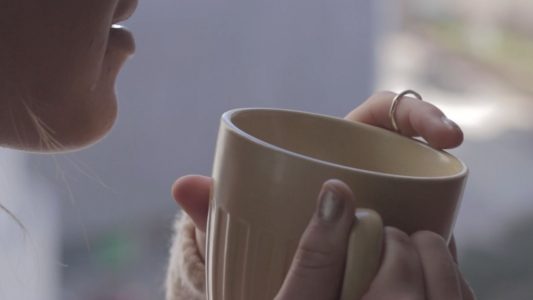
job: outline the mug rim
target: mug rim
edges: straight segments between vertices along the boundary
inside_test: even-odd
[[[465,178],[469,171],[467,165],[461,160],[445,151],[433,148],[424,142],[403,136],[382,128],[355,121],[350,121],[340,118],[332,116],[309,112],[289,109],[267,108],[256,107],[258,108],[237,108],[224,112],[221,119],[233,132],[255,144],[283,153],[283,154],[326,166],[343,169],[347,171],[363,173],[368,175],[392,178],[406,180],[423,180],[442,181]],[[237,126],[233,121],[233,117],[239,114],[247,112],[281,112],[307,116],[316,118],[320,118],[332,121],[344,123],[350,126],[361,127],[366,130],[379,131],[383,134],[392,135],[396,138],[404,139],[416,143],[425,148],[431,151],[439,153],[459,163],[462,169],[455,174],[442,176],[416,176],[388,173],[363,169],[345,165],[333,162],[312,157],[277,146],[252,135]]]

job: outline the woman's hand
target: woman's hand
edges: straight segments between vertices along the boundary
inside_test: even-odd
[[[453,256],[443,238],[432,232],[422,231],[409,236],[396,228],[386,227],[384,237],[384,244],[381,266],[369,289],[361,300],[398,300],[402,299],[417,300],[473,300],[474,296],[460,272]],[[288,274],[275,300],[333,300],[338,299],[343,281],[343,270],[345,263],[346,251],[350,230],[353,225],[354,198],[349,188],[342,182],[330,179],[323,187],[316,210],[301,240]]]
[[[429,300],[472,300],[476,298],[458,268],[456,261],[443,238],[435,233],[427,231],[418,232],[410,236],[395,228],[386,227],[385,232],[384,251],[381,265],[377,275],[362,300],[392,300],[396,299]]]
[[[468,297],[468,288],[457,269],[455,262],[451,264],[448,258],[452,257],[444,242],[437,246],[437,236],[427,232],[418,233],[410,237],[398,230],[391,228],[386,228],[383,264],[364,300],[379,299],[402,299],[392,295],[392,291],[407,295],[422,295],[420,299],[462,299],[448,297],[449,291],[459,290],[450,287],[451,282],[461,282],[460,293],[466,294],[466,299],[474,299]],[[405,96],[397,109],[396,118],[401,134],[411,137],[423,137],[433,148],[444,149],[456,147],[462,143],[463,135],[459,127],[453,122],[446,118],[440,110],[431,104]],[[331,274],[338,272],[338,266],[344,264],[344,254],[335,258],[340,261],[331,262],[331,268],[326,270],[317,269],[314,275],[312,269],[301,273],[298,268],[306,260],[299,259],[297,254],[290,272],[277,299],[334,299],[342,281]],[[203,257],[205,250],[205,233],[209,203],[209,196],[213,182],[210,177],[190,175],[178,179],[173,186],[172,193],[175,200],[191,218],[196,226],[196,239],[198,248]],[[392,124],[389,118],[389,108],[396,94],[389,92],[378,92],[347,115],[345,119],[361,122],[391,130]],[[345,249],[346,239],[342,240],[341,236],[344,231],[335,231],[336,235],[325,235],[326,230],[314,225],[317,221],[312,221],[302,239],[299,252],[305,257],[314,257],[308,254],[309,243],[330,239],[331,253]],[[350,199],[351,193],[343,183],[336,181],[325,183],[324,187],[339,192],[340,199]],[[441,267],[446,267],[448,271],[443,275],[439,272],[429,272]],[[430,297],[431,293],[438,295],[444,289],[446,293],[444,298]],[[311,298],[306,294],[306,290],[317,290]],[[443,289],[442,278],[437,276],[444,276],[449,279]],[[427,259],[439,253],[439,260]],[[349,215],[353,222],[353,203]],[[318,278],[324,278],[324,282],[317,286]],[[348,226],[346,221],[338,220],[344,226]],[[305,289],[301,289],[304,283],[310,283]],[[350,205],[346,204],[343,209],[350,209]],[[323,295],[323,298],[317,298],[316,295]],[[424,293],[428,293],[426,298]]]
[[[333,300],[338,299],[343,279],[347,245],[350,232],[354,222],[355,201],[352,192],[348,186],[339,180],[330,180],[323,185],[319,196],[315,211],[300,241],[287,276],[275,300],[305,300],[309,299],[324,300],[329,299]]]

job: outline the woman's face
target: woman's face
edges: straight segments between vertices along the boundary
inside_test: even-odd
[[[0,146],[4,146],[27,150],[65,150],[77,148],[93,143],[109,131],[116,117],[117,107],[114,87],[115,79],[123,63],[134,52],[134,42],[130,33],[113,25],[126,19],[132,14],[137,5],[137,0],[0,0]]]

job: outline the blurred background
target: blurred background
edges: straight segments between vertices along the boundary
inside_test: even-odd
[[[0,214],[0,299],[55,300],[124,300],[163,299],[163,283],[172,222],[178,210],[170,195],[170,187],[175,178],[189,173],[210,174],[219,116],[228,109],[246,106],[280,107],[343,116],[376,90],[385,89],[396,91],[412,88],[437,105],[465,129],[465,144],[452,152],[469,164],[471,172],[456,230],[462,268],[480,299],[530,299],[533,294],[533,220],[533,186],[530,182],[533,166],[533,84],[533,22],[528,14],[533,8],[533,2],[526,0],[489,1],[355,0],[160,0],[141,1],[136,14],[126,25],[136,34],[137,53],[124,69],[118,83],[120,115],[114,130],[101,143],[75,154],[44,156],[17,153],[5,150],[0,151],[0,202],[18,216],[26,228],[26,233],[7,214]]]

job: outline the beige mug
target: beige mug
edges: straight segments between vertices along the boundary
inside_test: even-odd
[[[355,224],[349,244],[341,299],[357,299],[365,290],[375,275],[379,264],[382,224],[396,227],[408,233],[429,229],[449,240],[456,217],[467,175],[467,167],[461,161],[447,153],[433,149],[424,143],[375,127],[332,117],[295,111],[271,109],[236,109],[223,114],[216,148],[213,172],[214,184],[208,219],[206,263],[207,271],[207,300],[272,300],[281,286],[290,265],[299,240],[313,214],[320,189],[325,180],[335,178],[344,181],[353,191],[357,200],[356,207],[372,209],[363,212],[372,216],[363,224]],[[371,212],[376,211],[381,218]]]

